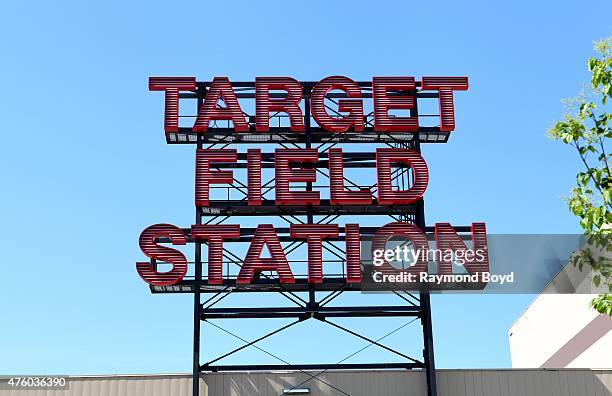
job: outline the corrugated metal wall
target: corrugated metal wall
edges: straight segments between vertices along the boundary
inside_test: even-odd
[[[438,370],[439,396],[612,396],[612,370]],[[0,390],[1,396],[191,396],[190,375],[137,375],[127,376],[71,377],[68,391],[14,391]],[[325,395],[379,396],[388,395],[426,395],[424,374],[420,372],[400,371],[337,371],[324,373],[300,386],[310,388],[312,396]],[[202,381],[202,396],[234,396],[239,395],[280,396],[283,391],[309,378],[304,372],[286,373],[222,373],[205,375]]]

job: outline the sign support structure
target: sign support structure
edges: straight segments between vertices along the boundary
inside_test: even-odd
[[[220,97],[217,110],[228,111],[235,99],[246,122],[239,131],[232,118],[207,122],[206,131],[182,124],[199,116],[214,82],[194,82],[194,89],[166,90],[168,112],[168,94],[176,94],[176,104],[196,100],[196,115],[178,115],[178,127],[166,131],[166,143],[174,145],[195,145],[199,152],[221,150],[238,145],[258,148],[260,203],[251,204],[251,165],[243,161],[252,159],[252,151],[237,154],[237,161],[208,162],[207,172],[231,172],[232,184],[207,186],[206,204],[196,204],[195,227],[240,223],[239,235],[222,241],[222,261],[220,278],[211,279],[210,258],[211,240],[194,237],[194,229],[182,229],[186,242],[194,247],[194,261],[188,263],[187,274],[178,282],[171,284],[150,284],[151,293],[192,293],[194,298],[193,323],[193,396],[200,396],[200,379],[202,372],[286,370],[304,371],[308,381],[323,381],[311,370],[360,369],[393,369],[422,370],[425,374],[428,396],[437,396],[430,295],[427,290],[406,291],[390,290],[390,297],[397,297],[396,304],[375,306],[364,304],[336,305],[341,294],[364,292],[361,283],[350,280],[345,247],[349,245],[349,232],[357,216],[383,225],[381,218],[415,225],[431,239],[435,228],[426,224],[423,198],[406,204],[388,205],[379,202],[375,186],[364,185],[341,172],[342,186],[349,192],[369,191],[368,203],[338,204],[321,192],[320,204],[284,205],[279,203],[277,193],[278,175],[265,172],[276,168],[275,153],[267,149],[316,149],[317,159],[308,163],[300,159],[290,164],[316,173],[316,181],[309,179],[291,181],[291,190],[314,194],[322,190],[320,183],[333,178],[331,160],[340,156],[345,170],[356,171],[378,169],[378,160],[371,147],[409,149],[420,154],[422,144],[442,144],[448,142],[451,132],[442,125],[427,125],[432,116],[442,121],[442,114],[419,114],[417,103],[428,100],[439,101],[441,95],[451,93],[425,86],[419,81],[410,88],[389,89],[389,98],[402,97],[412,105],[403,108],[417,124],[383,132],[375,127],[375,108],[366,106],[364,102],[378,95],[372,81],[356,82],[357,92],[339,92],[336,86],[323,94],[324,109],[333,118],[344,119],[349,100],[362,100],[363,126],[338,132],[325,130],[313,110],[315,82],[299,82],[302,91],[299,106],[303,130],[295,131],[291,111],[268,111],[267,129],[261,129],[261,113],[254,114],[254,101],[260,100],[255,82],[228,82],[236,98]],[[402,358],[401,362],[331,363],[293,364],[280,359],[284,364],[221,365],[216,362],[311,318]],[[280,270],[258,271],[247,285],[236,277],[244,264],[244,244],[254,242],[259,228],[244,226],[254,218],[263,218],[275,223],[273,229],[290,266],[304,268],[303,255],[320,255],[324,272],[319,282],[313,282],[309,260],[307,274],[296,272],[294,282],[279,282]],[[240,337],[244,345],[202,364],[201,351],[212,336],[202,337],[200,324],[217,320],[238,319],[260,321],[275,318],[294,320],[250,342]],[[412,318],[422,325],[422,356],[413,357],[337,323],[335,318],[365,318],[373,320],[383,318]],[[285,299],[285,305],[265,307],[228,304],[233,294],[255,292],[274,294]],[[325,227],[339,222],[337,235],[319,241],[320,251],[312,250],[307,238],[296,238],[293,230],[306,226]],[[407,164],[393,163],[391,182],[394,189],[407,191],[415,184],[415,171]],[[370,240],[379,227],[357,227],[361,243]],[[290,95],[276,92],[283,89],[271,84],[269,99],[287,100]],[[154,241],[161,244],[174,242],[169,238],[159,237]],[[469,232],[471,227],[453,227],[458,232]],[[208,276],[203,274],[203,263],[209,263]],[[156,260],[152,257],[151,264],[156,272]],[[367,150],[353,150],[366,145]]]

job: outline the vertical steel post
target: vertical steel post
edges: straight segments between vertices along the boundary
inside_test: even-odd
[[[304,108],[305,142],[305,148],[312,148],[311,121],[310,95],[310,90],[308,89],[304,96]],[[308,206],[307,215],[307,223],[310,224],[314,223],[312,206]],[[308,192],[313,190],[313,182],[307,182],[306,189]]]
[[[427,396],[437,396],[437,390],[436,375],[434,353],[430,296],[428,291],[421,291],[419,296],[421,311],[421,321],[423,333],[423,345],[424,343],[423,355],[425,366],[425,371],[427,387]],[[424,198],[417,203],[416,224],[424,233],[426,225],[424,206]],[[420,133],[417,131],[414,138],[415,144],[415,150],[421,153],[420,140]],[[410,114],[418,117],[417,96],[415,91],[414,100],[414,114]]]
[[[304,98],[304,114],[305,136],[305,148],[312,148],[311,122],[310,94],[310,89],[308,88],[305,93]],[[316,295],[314,285],[309,284],[309,294],[308,305],[313,309],[316,305]],[[308,206],[307,211],[307,224],[314,224],[314,218],[313,213],[312,206]],[[306,189],[308,192],[313,190],[313,182],[307,182]]]
[[[420,292],[420,303],[422,310],[422,315],[421,319],[422,323],[424,344],[424,350],[423,352],[426,372],[427,392],[427,396],[437,396],[437,391],[436,376],[434,355],[433,338],[431,318],[431,306],[429,293],[425,292]]]
[[[192,395],[193,396],[199,396],[200,360],[200,339],[201,325],[200,321],[201,301],[200,302],[202,276],[201,243],[197,241],[194,245],[195,253],[194,251],[195,279],[194,302],[194,316],[193,359]],[[196,87],[197,99],[197,108],[198,114],[203,101],[203,93],[201,87]],[[202,217],[200,212],[196,206],[196,216],[195,220],[196,224],[202,224]],[[197,149],[202,149],[202,140],[199,134],[197,136]]]

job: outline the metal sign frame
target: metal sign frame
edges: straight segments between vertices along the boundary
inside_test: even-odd
[[[183,230],[188,240],[195,247],[194,274],[173,285],[163,286],[150,285],[152,293],[193,293],[193,396],[199,396],[199,379],[202,372],[274,370],[353,369],[421,369],[425,372],[428,396],[437,395],[430,298],[426,291],[412,293],[393,291],[398,298],[398,305],[382,306],[329,306],[330,302],[345,292],[361,292],[361,285],[347,282],[344,276],[326,275],[321,284],[313,284],[299,277],[294,284],[283,284],[264,273],[252,285],[239,287],[228,271],[222,285],[210,285],[202,272],[204,242],[190,239],[189,230]],[[270,129],[263,132],[255,131],[255,115],[244,112],[249,127],[247,132],[236,133],[230,122],[215,122],[206,133],[198,133],[191,127],[180,126],[174,131],[166,132],[167,144],[193,144],[198,149],[224,148],[236,144],[263,144],[286,148],[317,148],[320,160],[314,164],[318,175],[329,178],[328,161],[329,149],[350,144],[372,144],[398,148],[408,148],[421,152],[422,143],[447,143],[450,133],[437,126],[419,126],[418,131],[378,132],[374,130],[373,111],[364,114],[364,131],[328,132],[317,126],[311,112],[311,94],[316,82],[301,82],[303,90],[303,110],[304,132],[295,133],[287,126],[283,114],[279,112],[269,115]],[[316,319],[352,336],[366,341],[403,358],[405,363],[379,363],[223,365],[214,363],[308,319]],[[326,224],[344,216],[369,215],[384,215],[394,220],[415,224],[424,232],[431,234],[434,229],[426,226],[423,199],[414,204],[402,206],[367,205],[363,206],[333,206],[323,200],[319,206],[279,207],[264,196],[274,189],[274,180],[263,183],[264,195],[262,206],[254,207],[247,205],[245,199],[211,200],[210,205],[196,208],[194,224],[220,224],[235,217],[246,216],[275,216],[289,224]],[[243,340],[245,344],[203,364],[200,359],[201,345],[201,321],[209,322],[218,319],[262,319],[291,317],[294,321],[252,341]],[[369,318],[384,317],[413,317],[420,320],[423,337],[423,356],[416,358],[403,353],[336,323],[333,318]],[[217,307],[218,303],[233,293],[260,292],[277,293],[293,303],[292,307]],[[419,114],[418,107],[419,100],[439,98],[439,91],[423,89],[418,81],[412,94],[414,103],[409,115],[418,119],[429,117],[440,117],[440,114]],[[346,168],[370,168],[376,166],[374,155],[370,152],[347,152],[343,155]],[[196,82],[194,92],[179,92],[178,97],[181,101],[194,100],[198,114],[212,82]],[[232,82],[231,86],[239,100],[255,100],[255,82]],[[392,174],[393,181],[398,187],[410,184],[410,169],[400,166]],[[346,94],[330,92],[325,97],[327,111],[342,116],[336,109],[339,101]],[[288,244],[287,249],[291,250],[304,243],[290,240],[288,227],[275,228],[280,241]],[[232,252],[230,240],[223,247],[223,255],[228,265],[240,266],[242,259]],[[373,98],[372,81],[358,82],[362,98]],[[330,241],[323,241],[323,249],[341,261],[340,249]],[[243,183],[235,179],[236,184],[227,188],[228,197],[235,193],[245,194]],[[246,242],[252,240],[254,229],[241,228],[239,241]],[[214,169],[233,169],[244,168],[244,163],[215,164]],[[263,152],[262,168],[273,167],[271,153]],[[365,235],[375,232],[375,227],[364,227],[361,232]],[[359,184],[344,176],[347,185],[357,188]],[[470,227],[454,227],[457,232],[468,232]],[[305,187],[306,191],[313,191],[313,182],[308,182]],[[191,115],[179,115],[179,119],[196,117]],[[245,154],[239,154],[239,159],[244,159]],[[203,302],[202,295],[208,296]]]

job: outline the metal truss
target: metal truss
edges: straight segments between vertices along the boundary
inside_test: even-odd
[[[195,260],[191,263],[194,273],[173,286],[151,286],[152,293],[194,293],[193,396],[199,395],[199,379],[201,372],[275,370],[296,370],[305,372],[310,380],[320,380],[310,370],[353,369],[419,369],[425,371],[428,396],[436,396],[436,385],[430,300],[428,292],[394,292],[400,304],[387,306],[334,306],[328,305],[344,293],[361,292],[360,285],[345,282],[344,274],[326,274],[322,284],[309,284],[305,277],[296,276],[296,284],[281,284],[270,273],[264,273],[251,285],[236,285],[235,277],[227,270],[222,285],[210,285],[202,272],[202,249],[206,242],[194,242],[185,228],[186,239],[195,246]],[[192,144],[201,149],[225,148],[234,144],[272,144],[276,147],[293,148],[316,148],[319,153],[318,161],[312,164],[320,177],[329,179],[328,165],[329,149],[347,144],[364,143],[372,145],[410,148],[420,151],[421,143],[446,143],[450,135],[433,126],[420,127],[416,132],[381,133],[373,131],[373,112],[365,112],[365,131],[336,133],[321,130],[310,115],[310,92],[314,82],[302,82],[304,89],[303,109],[305,132],[298,133],[290,131],[285,114],[270,114],[270,132],[255,132],[255,115],[245,113],[250,128],[249,132],[236,133],[228,122],[219,122],[209,127],[209,131],[203,134],[194,133],[191,128],[180,127],[178,133],[167,134],[167,144]],[[249,347],[260,349],[258,343],[311,318],[402,358],[400,363],[343,363],[348,357],[335,364],[292,364],[266,351],[284,364],[238,365],[219,365],[219,361]],[[414,223],[425,232],[432,233],[431,227],[426,227],[423,200],[413,205],[388,207],[376,204],[375,187],[370,185],[373,197],[372,206],[331,206],[328,199],[321,199],[321,206],[277,207],[272,197],[274,192],[274,178],[262,182],[263,201],[261,206],[248,206],[246,198],[246,185],[236,176],[232,187],[219,187],[227,190],[227,200],[211,200],[209,206],[196,209],[195,224],[221,224],[235,217],[266,216],[282,219],[286,224],[324,224],[365,215],[385,216],[394,220]],[[356,318],[405,317],[421,322],[423,337],[423,357],[416,358],[384,345],[380,339],[372,339],[337,323],[336,318]],[[200,332],[201,322],[209,323],[243,342],[241,346],[203,364],[200,361]],[[266,319],[271,318],[295,319],[294,321],[253,340],[247,340],[224,329],[213,321],[220,319]],[[234,293],[274,292],[291,302],[292,306],[264,307],[218,307],[219,303]],[[369,152],[343,152],[344,168],[374,168],[376,164],[372,148],[368,147]],[[324,241],[323,248],[328,258],[324,259],[324,265],[336,264],[343,268],[344,251],[333,242],[343,241],[344,227],[340,226],[341,235],[338,239]],[[238,99],[246,104],[243,109],[251,108],[255,97],[254,82],[233,82],[232,86]],[[290,264],[300,261],[289,259],[305,242],[289,239],[289,227],[275,227]],[[412,174],[409,168],[398,166],[393,173],[393,180],[397,188],[408,188]],[[195,93],[180,93],[180,99],[194,99],[199,110],[210,83],[198,81]],[[224,245],[224,266],[238,268],[242,265],[242,258],[231,249],[232,241],[227,241]],[[439,97],[437,93],[420,91],[417,84],[417,90],[412,92],[416,103],[410,114],[421,118],[435,115],[419,115],[417,105],[420,100]],[[326,98],[326,107],[330,114],[343,116],[336,111],[338,98],[345,96],[331,91]],[[210,165],[217,169],[244,169],[246,154],[238,153],[238,163]],[[274,168],[273,153],[262,150],[262,169]],[[252,240],[254,228],[241,227],[241,237],[235,242],[248,242]],[[359,82],[364,98],[372,98],[372,82]],[[345,185],[350,189],[364,187],[345,176]],[[372,235],[378,227],[361,227],[361,235]],[[313,183],[305,183],[305,191],[313,191]],[[469,231],[469,227],[455,227],[459,231]],[[187,119],[195,116],[180,116]],[[347,393],[328,384],[342,393]]]

